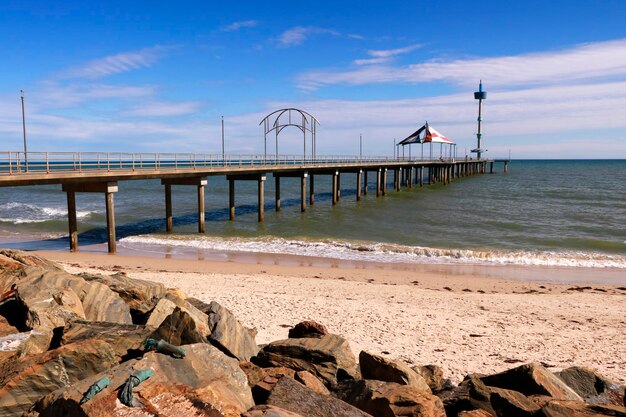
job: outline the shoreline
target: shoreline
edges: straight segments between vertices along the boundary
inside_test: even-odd
[[[626,322],[626,287],[607,285],[582,286],[566,281],[559,283],[544,283],[545,268],[521,268],[512,275],[525,273],[533,278],[528,280],[503,279],[501,272],[484,272],[482,268],[451,268],[447,265],[422,265],[407,269],[386,269],[373,266],[324,266],[316,263],[301,265],[273,264],[265,258],[239,262],[121,255],[85,251],[77,253],[40,251],[36,254],[58,262],[70,273],[125,273],[128,277],[160,282],[206,302],[216,301],[232,311],[243,324],[258,329],[257,344],[287,338],[288,328],[303,320],[316,320],[347,339],[356,355],[362,350],[404,360],[410,364],[436,364],[443,368],[446,376],[457,382],[470,372],[489,373],[498,372],[526,362],[543,362],[553,371],[575,365],[590,367],[623,384],[626,380],[626,345],[622,342]],[[560,268],[552,273],[562,278],[570,272]]]

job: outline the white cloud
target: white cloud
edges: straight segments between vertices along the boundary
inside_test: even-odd
[[[61,78],[89,78],[93,79],[105,77],[111,75],[130,71],[142,68],[146,68],[150,67],[158,61],[170,47],[158,46],[146,48],[137,51],[121,53],[93,60],[81,66],[70,69],[61,75]]]
[[[248,20],[244,21],[240,21],[234,22],[227,26],[223,28],[222,27],[222,31],[227,32],[231,32],[236,31],[243,28],[247,28],[254,27],[258,26],[258,21],[254,20]]]
[[[354,61],[354,64],[359,65],[363,65],[382,64],[390,61],[393,57],[410,52],[422,46],[421,44],[416,44],[394,49],[384,50],[371,50],[367,51],[368,55],[373,58],[358,59]]]
[[[158,101],[156,102],[150,102],[141,104],[130,110],[125,112],[125,115],[134,116],[161,117],[186,115],[195,113],[202,107],[202,103],[197,101],[177,102],[162,102]]]
[[[309,36],[317,34],[327,34],[329,35],[338,36],[339,32],[329,29],[318,27],[311,26],[307,27],[297,26],[284,32],[279,36],[278,41],[281,46],[286,47],[294,46],[302,44]]]
[[[565,50],[498,57],[448,60],[441,59],[405,66],[377,65],[343,71],[327,71],[323,70],[307,72],[297,78],[298,85],[305,90],[312,90],[326,85],[341,84],[355,85],[385,83],[449,82],[459,85],[474,85],[480,79],[486,80],[490,86],[507,86],[548,85],[552,83],[567,82],[626,76],[626,39],[584,44]],[[383,56],[374,56],[374,58],[386,58]],[[378,59],[378,64],[386,62]]]

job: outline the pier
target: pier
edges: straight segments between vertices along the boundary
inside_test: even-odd
[[[393,191],[400,191],[402,187],[420,187],[439,183],[445,185],[456,179],[478,174],[494,173],[494,162],[504,162],[506,171],[508,160],[458,160],[454,158],[431,160],[383,157],[348,157],[342,156],[306,158],[302,156],[232,155],[138,153],[78,153],[28,152],[28,163],[21,152],[0,152],[0,187],[8,187],[59,184],[67,196],[69,243],[70,251],[78,251],[78,241],[76,207],[76,193],[103,193],[106,210],[108,251],[115,254],[116,245],[114,195],[118,192],[118,182],[134,180],[159,179],[164,188],[165,230],[173,232],[172,187],[185,186],[196,187],[198,227],[198,233],[205,233],[205,188],[210,177],[225,176],[229,184],[229,220],[235,221],[236,183],[242,181],[256,181],[258,191],[258,222],[264,222],[265,184],[269,173],[275,180],[275,206],[277,211],[281,211],[281,179],[298,179],[300,186],[300,211],[305,212],[308,205],[315,205],[315,176],[332,176],[332,206],[339,204],[341,197],[341,175],[347,173],[356,174],[355,188],[357,201],[368,195],[368,175],[376,176],[375,197],[382,198],[392,190],[387,188],[389,176],[393,174]]]

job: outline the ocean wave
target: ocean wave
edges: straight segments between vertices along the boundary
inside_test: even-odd
[[[67,208],[55,207],[43,207],[27,203],[13,202],[0,205],[0,222],[17,224],[32,223],[39,223],[54,220],[66,220],[68,212]],[[77,211],[76,215],[78,219],[84,219],[97,212],[89,211]]]
[[[120,243],[129,245],[168,247],[182,249],[201,249],[220,252],[234,252],[284,254],[346,260],[391,263],[416,263],[433,264],[438,263],[494,265],[526,265],[572,267],[613,268],[626,268],[626,256],[576,251],[557,252],[549,251],[516,251],[494,250],[449,249],[382,243],[329,240],[301,240],[272,237],[256,238],[232,238],[182,235],[176,236],[140,235],[121,239]]]

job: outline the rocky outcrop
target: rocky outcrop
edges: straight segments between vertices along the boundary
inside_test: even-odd
[[[329,333],[325,325],[323,325],[314,321],[304,321],[295,325],[293,328],[289,329],[288,338],[301,338],[310,337],[319,338]]]
[[[254,405],[245,374],[239,368],[237,361],[226,356],[216,348],[208,344],[185,345],[186,355],[182,360],[154,352],[147,353],[139,360],[128,361],[110,370],[79,382],[71,387],[56,391],[36,402],[29,412],[28,416],[62,415],[86,415],[91,417],[110,416],[113,409],[119,415],[134,415],[168,417],[194,415],[237,417]],[[134,389],[134,397],[143,414],[132,414],[138,412],[117,402],[117,391],[132,372],[141,369],[152,369],[152,376]],[[112,383],[86,403],[80,406],[79,402],[83,395],[92,384],[106,375]],[[74,411],[67,414],[67,410]]]
[[[175,345],[180,345],[198,343],[207,343],[206,331],[203,327],[199,330],[193,317],[187,312],[179,307],[175,307],[171,314],[165,318],[157,329],[152,333],[151,338],[157,340],[161,339]]]
[[[275,385],[268,399],[268,404],[282,408],[289,411],[309,417],[370,417],[372,416],[338,399],[319,394],[307,388],[298,382],[288,377],[282,377]]]
[[[209,304],[207,313],[208,317],[208,323],[210,330],[209,341],[227,354],[241,361],[248,361],[258,353],[259,349],[254,339],[247,330],[235,317],[228,309],[214,301]]]
[[[348,342],[340,336],[332,334],[328,334],[320,338],[309,338],[287,339],[273,342],[262,348],[255,360],[262,366],[284,366],[299,371],[305,370],[320,378],[328,388],[334,385],[340,380],[347,379],[354,379],[358,377],[357,364]]]
[[[65,345],[81,341],[94,340],[100,340],[108,343],[113,349],[118,362],[141,356],[144,342],[150,335],[152,330],[140,325],[111,323],[107,322],[74,321],[70,323],[63,328],[60,344]]]
[[[444,376],[442,368],[436,365],[427,365],[423,366],[413,366],[410,368],[423,378],[433,393],[436,393],[442,390],[452,388],[452,382],[448,379],[444,378]]]
[[[19,415],[33,403],[43,396],[63,387],[68,387],[88,377],[103,371],[116,365],[117,361],[113,350],[108,343],[101,341],[84,341],[64,346],[38,355],[3,363],[0,372],[0,413],[0,417]]]
[[[151,313],[146,323],[146,326],[156,329],[160,327],[163,322],[178,308],[189,316],[194,322],[196,331],[204,337],[208,337],[210,335],[211,331],[208,325],[208,316],[204,313],[192,305],[188,301],[176,294],[168,293],[158,301],[157,305]]]
[[[294,379],[313,391],[323,395],[330,395],[330,391],[326,387],[320,380],[308,371],[297,371],[295,375]]]
[[[160,298],[164,296],[166,292],[164,284],[137,279],[132,279],[123,274],[118,273],[111,275],[87,274],[81,274],[80,276],[89,282],[98,282],[105,285],[120,296],[129,307],[135,324],[145,324],[148,314],[156,305]]]
[[[555,374],[588,403],[601,404],[609,404],[621,406],[626,406],[625,388],[612,381],[605,378],[591,369],[580,367],[570,367]]]
[[[300,414],[294,413],[275,406],[269,405],[260,405],[252,408],[242,415],[242,417],[305,417]]]
[[[408,366],[398,361],[388,359],[378,355],[374,355],[361,350],[359,356],[359,363],[362,377],[365,379],[372,379],[389,382],[394,382],[403,385],[409,385],[415,387],[422,392],[431,394],[431,390],[424,378]]]
[[[607,416],[622,417],[626,417],[626,408],[608,405],[589,404],[573,401],[552,401],[541,409],[542,416],[549,417],[602,417]]]

